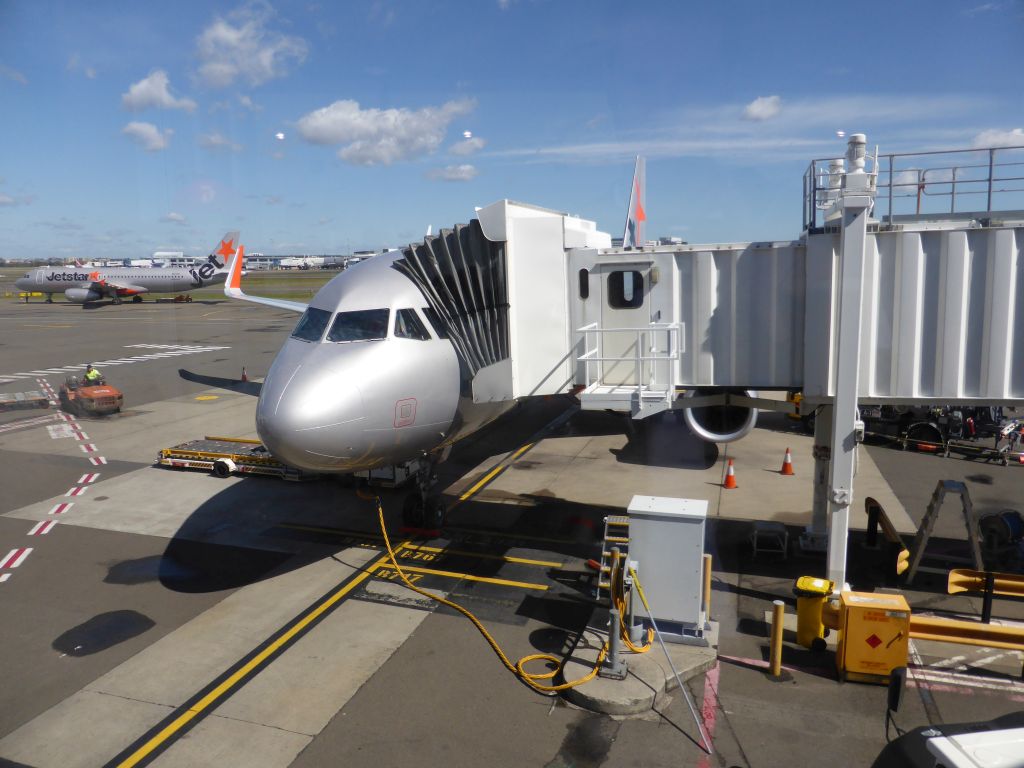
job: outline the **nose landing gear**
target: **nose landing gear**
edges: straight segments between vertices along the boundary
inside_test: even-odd
[[[422,467],[416,472],[416,489],[407,496],[403,505],[402,519],[405,526],[412,528],[420,528],[434,530],[441,528],[444,524],[447,509],[440,496],[430,494],[430,490],[436,480],[433,462],[424,462]]]

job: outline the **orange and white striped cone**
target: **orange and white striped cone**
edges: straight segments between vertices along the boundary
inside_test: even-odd
[[[728,460],[726,477],[723,486],[726,489],[736,489],[738,486],[736,481],[734,468],[732,459]]]
[[[791,476],[795,474],[793,466],[791,452],[787,446],[784,459],[780,472],[781,475]]]

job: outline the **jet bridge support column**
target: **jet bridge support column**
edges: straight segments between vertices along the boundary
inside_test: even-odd
[[[868,215],[875,192],[875,176],[865,172],[865,135],[855,134],[849,138],[847,156],[849,170],[843,180],[840,196],[836,204],[842,215],[838,276],[834,365],[833,371],[834,391],[831,425],[827,495],[815,493],[815,518],[818,514],[817,505],[825,501],[828,512],[827,578],[841,591],[846,580],[846,557],[850,508],[853,498],[853,481],[855,468],[857,395],[859,388],[862,300]]]

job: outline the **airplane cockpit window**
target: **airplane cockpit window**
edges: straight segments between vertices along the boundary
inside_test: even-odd
[[[389,313],[389,309],[373,309],[338,313],[325,340],[332,342],[347,342],[383,339],[387,336]]]
[[[441,339],[446,339],[450,338],[450,334],[448,333],[447,329],[437,313],[432,307],[426,307],[421,310],[433,329],[437,337]]]
[[[410,308],[397,310],[395,324],[394,333],[395,337],[419,340],[430,340],[430,335],[426,328],[414,310]]]
[[[292,337],[307,341],[316,342],[321,339],[329,321],[331,313],[329,311],[308,307],[300,319],[293,332]]]

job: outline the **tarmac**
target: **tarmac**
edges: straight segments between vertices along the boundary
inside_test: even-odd
[[[399,564],[418,586],[470,608],[511,659],[544,651],[566,659],[560,675],[570,681],[590,671],[608,630],[587,561],[599,553],[603,516],[622,513],[634,493],[708,500],[707,551],[713,556],[712,622],[717,634],[707,648],[673,646],[626,658],[631,674],[621,683],[598,677],[555,699],[540,696],[511,676],[476,630],[456,612],[406,589],[382,544],[373,506],[335,479],[295,484],[272,478],[221,478],[152,466],[158,449],[206,435],[252,437],[255,399],[186,382],[177,376],[179,366],[214,376],[262,375],[295,320],[291,315],[221,302],[100,307],[0,303],[3,350],[0,391],[14,392],[58,384],[78,363],[95,362],[126,395],[124,413],[65,430],[51,411],[0,414],[0,552],[32,550],[0,583],[6,685],[0,691],[0,764],[35,766],[158,765],[312,766],[341,762],[352,765],[800,765],[818,761],[827,742],[836,766],[868,765],[883,745],[884,687],[837,682],[833,653],[804,650],[785,634],[782,683],[767,675],[767,611],[775,598],[787,601],[787,628],[793,623],[793,580],[823,572],[822,557],[800,552],[795,539],[810,517],[812,440],[785,416],[767,416],[750,437],[727,446],[708,446],[690,437],[671,414],[631,431],[617,415],[580,412],[550,428],[572,403],[559,398],[528,402],[490,430],[467,440],[440,469],[439,485],[449,500],[449,521],[437,538],[419,538],[400,528],[401,490],[379,490]],[[887,553],[863,548],[863,497],[877,498],[904,534],[915,530],[937,480],[961,479],[981,512],[1013,507],[1024,491],[1024,469],[900,452],[878,443],[860,450],[848,575],[855,589],[896,587]],[[1021,653],[920,642],[913,645],[910,688],[898,720],[903,727],[983,719],[1022,709]],[[981,598],[945,595],[942,584],[924,577],[904,592],[916,610],[978,616]],[[752,552],[750,534],[762,523],[782,523],[789,537],[783,552]],[[957,512],[942,511],[937,529],[939,551],[953,553],[964,537]],[[1020,603],[998,600],[997,621],[1024,622]],[[705,757],[688,697],[717,754]],[[725,461],[734,459],[739,488],[722,489]],[[794,453],[795,477],[778,473],[786,447]],[[54,521],[45,535],[28,533]]]

